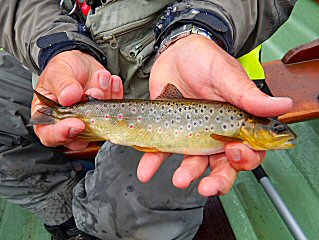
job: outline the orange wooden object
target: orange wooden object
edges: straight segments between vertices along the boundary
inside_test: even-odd
[[[274,61],[263,64],[266,74],[266,81],[271,91],[274,96],[287,96],[293,99],[294,103],[293,109],[288,113],[279,117],[280,120],[287,123],[291,123],[309,120],[319,118],[319,39],[301,46],[299,46],[291,50],[283,57],[282,61]]]

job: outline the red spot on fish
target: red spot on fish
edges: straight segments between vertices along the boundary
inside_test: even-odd
[[[117,117],[118,120],[123,120],[123,114],[118,114]]]
[[[140,123],[143,119],[143,117],[142,116],[138,116],[137,119],[138,122]]]
[[[106,115],[105,117],[106,119],[110,119],[112,117],[110,115]]]
[[[191,133],[190,133],[186,136],[186,138],[190,138],[194,135]]]
[[[130,129],[133,129],[134,127],[133,123],[132,125],[131,123],[129,126]]]
[[[95,119],[90,119],[90,123],[93,124],[95,124]]]

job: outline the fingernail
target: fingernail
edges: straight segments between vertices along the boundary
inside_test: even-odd
[[[276,101],[290,100],[291,102],[291,98],[287,97],[271,97],[269,96],[270,99]]]
[[[104,74],[100,74],[99,77],[99,81],[100,87],[103,89],[101,90],[106,90],[109,86],[110,78],[109,76]]]
[[[117,92],[120,90],[121,83],[120,79],[114,78],[112,84],[112,91]]]
[[[103,99],[104,97],[104,96],[103,92],[95,92],[91,94],[91,98],[92,97],[96,99]]]
[[[231,160],[236,161],[240,161],[241,159],[241,151],[237,149],[228,149],[227,152],[229,155],[231,159]]]
[[[82,132],[82,129],[74,128],[70,128],[69,133],[69,137],[72,138],[76,136],[81,132]]]

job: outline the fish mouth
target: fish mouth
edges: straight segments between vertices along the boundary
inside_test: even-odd
[[[291,145],[296,145],[297,141],[296,139],[290,139],[286,142]]]

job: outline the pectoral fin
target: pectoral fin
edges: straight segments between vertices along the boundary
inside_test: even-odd
[[[210,136],[214,139],[218,141],[230,143],[231,142],[243,142],[243,140],[239,138],[227,136],[225,136],[217,134],[211,134]]]
[[[152,153],[158,152],[162,152],[158,150],[158,149],[150,147],[144,147],[133,145],[132,147],[136,149],[137,150],[144,152],[154,152]]]

